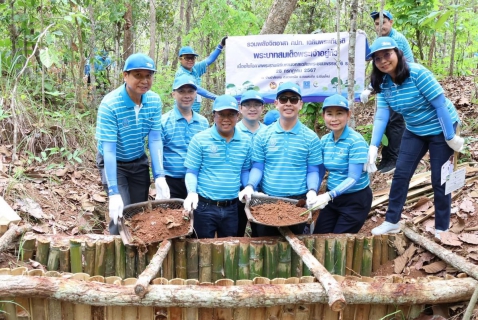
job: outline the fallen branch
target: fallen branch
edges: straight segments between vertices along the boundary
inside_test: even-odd
[[[20,227],[14,224],[12,224],[8,230],[0,239],[0,252],[4,252],[13,241],[15,239],[26,232],[31,230],[31,225],[29,224],[24,225]]]
[[[288,227],[280,227],[279,229],[282,234],[290,244],[293,249],[307,266],[312,273],[323,286],[329,298],[328,303],[332,310],[336,312],[343,310],[347,304],[342,291],[338,283],[322,264],[321,265],[304,244],[292,233]]]
[[[474,308],[475,305],[478,299],[478,286],[477,286],[470,300],[462,320],[468,320],[471,318]]]

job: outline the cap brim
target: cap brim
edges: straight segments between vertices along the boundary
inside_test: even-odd
[[[241,100],[240,103],[241,104],[248,101],[257,101],[263,104],[264,104],[264,101],[256,98],[248,98],[250,99]]]
[[[194,88],[196,90],[197,90],[197,86],[193,84],[189,83],[185,83],[181,84],[177,86],[173,87],[173,90],[176,90],[184,86],[190,86]]]
[[[139,68],[131,68],[122,70],[125,72],[128,72],[134,70],[145,70],[154,72],[158,71],[156,69],[146,68],[143,67]]]
[[[218,111],[229,110],[233,110],[239,112],[236,108],[231,107],[227,106],[223,106],[225,107],[219,107],[212,110],[214,111]]]
[[[386,47],[380,48],[374,51],[369,53],[366,57],[366,61],[367,60],[371,59],[373,54],[379,51],[391,49],[395,49],[397,47],[395,46],[388,46],[390,47]]]
[[[290,92],[294,93],[298,95],[302,98],[302,95],[298,92],[292,89],[286,89],[279,91],[276,96],[276,100],[279,96],[279,95],[285,92]]]

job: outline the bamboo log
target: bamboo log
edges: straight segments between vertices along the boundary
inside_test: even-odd
[[[329,273],[334,274],[335,272],[335,238],[326,238],[325,241],[325,257],[324,266]]]
[[[70,272],[70,248],[65,246],[64,247],[60,247],[59,254],[59,271],[62,272]]]
[[[339,311],[344,309],[346,304],[344,296],[337,281],[332,276],[314,257],[296,236],[286,227],[278,228],[282,234],[289,242],[294,250],[302,259],[325,289],[329,298],[328,302],[330,307],[335,311]]]
[[[381,235],[381,257],[380,264],[382,265],[388,262],[388,252],[389,248],[388,239],[388,234],[383,234],[385,235]]]
[[[280,278],[287,278],[291,277],[291,248],[289,243],[285,241],[279,241],[278,244],[278,269],[277,276]]]
[[[361,269],[361,275],[369,277],[371,275],[372,271],[372,267],[373,247],[373,236],[368,236],[364,238],[363,247],[363,253]]]
[[[380,268],[381,262],[382,244],[382,240],[381,236],[373,236],[372,239],[373,252],[372,255],[372,271],[374,272]]]
[[[38,239],[37,242],[37,247],[35,261],[36,261],[45,266],[46,266],[48,262],[48,258],[50,247],[50,240],[46,239]]]
[[[389,234],[388,237],[388,261],[393,260],[397,257],[397,253],[393,244],[396,236],[393,234]]]
[[[187,286],[159,285],[151,285],[147,295],[142,299],[135,294],[132,289],[120,286],[81,281],[73,279],[0,275],[0,299],[10,296],[31,297],[54,299],[76,303],[100,306],[149,306],[168,307],[172,306],[213,308],[218,307],[266,307],[276,305],[294,304],[298,301],[305,304],[316,303],[327,303],[329,298],[323,286],[318,283],[302,284],[255,286],[246,285],[227,287],[195,285],[193,289]],[[365,283],[346,278],[342,284],[344,295],[349,304],[431,304],[448,303],[469,300],[478,284],[475,279],[469,277],[446,280],[432,280],[428,282],[412,283]],[[405,288],[408,294],[402,294]]]
[[[277,277],[278,254],[278,243],[275,241],[271,242],[267,242],[265,243],[265,247],[264,266],[265,264],[264,272],[264,276],[270,279],[273,279]]]
[[[136,276],[136,256],[137,252],[135,247],[126,244],[125,249],[125,277],[128,278],[135,278]]]
[[[105,276],[106,261],[105,260],[105,250],[106,252],[105,243],[101,240],[96,242],[95,247],[96,245],[95,252],[95,260],[94,271],[93,275]]]
[[[242,280],[249,279],[249,255],[250,257],[249,248],[249,243],[244,242],[240,241],[239,244],[239,250],[238,271],[238,280]]]
[[[347,236],[346,251],[346,264],[345,275],[352,275],[353,265],[353,260],[355,241],[355,237],[351,236],[349,236],[348,238]]]
[[[35,238],[32,238],[28,239],[24,239],[19,249],[21,254],[21,261],[26,262],[33,258],[33,254],[35,250],[36,243],[36,239]]]
[[[303,242],[304,244],[311,253],[313,252],[315,243],[315,239],[312,237],[306,237]],[[304,264],[302,264],[302,277],[304,277],[311,276],[312,274],[309,268]]]
[[[115,249],[115,276],[117,276],[123,279],[126,278],[126,258],[125,247],[120,237],[118,237],[114,239]]]
[[[28,224],[22,226],[18,226],[14,224],[11,224],[8,230],[1,236],[0,241],[0,252],[2,252],[6,250],[13,241],[15,239],[26,232],[31,230],[31,226],[32,225]]]
[[[214,282],[220,279],[224,279],[224,243],[222,242],[216,242],[212,243],[212,275],[211,279],[213,283]]]
[[[335,274],[343,276],[345,275],[346,263],[346,251],[347,239],[344,237],[338,237],[340,238],[336,238],[335,245]]]
[[[321,236],[316,238],[314,248],[314,256],[320,264],[324,265],[325,259],[325,238]]]
[[[79,273],[83,272],[82,261],[81,247],[81,243],[79,241],[71,240],[70,241],[70,260],[71,272],[74,273]]]
[[[163,277],[169,280],[176,278],[175,275],[175,270],[174,251],[174,247],[172,246],[165,258],[162,265],[162,277]]]
[[[164,240],[160,245],[156,253],[145,270],[139,276],[134,289],[135,294],[142,298],[146,295],[147,289],[149,284],[154,277],[158,274],[161,267],[162,263],[165,258],[171,247],[171,240]]]
[[[140,274],[146,269],[147,263],[147,246],[143,245],[144,246],[138,246],[137,251],[137,267],[136,274]]]
[[[251,241],[250,244],[250,248],[249,269],[250,267],[249,279],[251,280],[257,277],[261,277],[263,274],[263,262],[264,250],[264,246],[262,242],[255,241]]]
[[[96,242],[90,241],[86,241],[85,246],[84,259],[85,257],[85,267],[84,272],[92,276],[96,274],[94,274],[95,260]]]
[[[105,244],[105,269],[104,276],[107,277],[114,276],[115,274],[115,244],[114,239],[111,239],[103,241]]]
[[[174,241],[174,250],[175,272],[175,277],[185,279],[187,279],[187,270],[186,268],[187,264],[186,259],[187,261],[186,254],[186,242],[183,240],[178,239]]]
[[[363,255],[363,250],[364,236],[358,235],[355,239],[354,251],[353,258],[353,268],[352,266],[353,271],[353,275],[357,276],[361,275],[361,271]]]
[[[228,241],[224,243],[224,270],[226,278],[231,280],[236,281],[238,276],[239,249],[239,241]]]
[[[302,275],[303,266],[303,262],[301,258],[298,254],[297,252],[293,251],[291,253],[291,276],[294,277],[300,278]]]
[[[199,244],[199,281],[200,283],[207,282],[211,282],[212,278],[212,247],[211,243],[207,243],[201,242]]]
[[[199,256],[198,258],[199,245],[197,241],[187,241],[187,259],[186,263],[187,273],[187,278],[190,279],[199,279]]]
[[[54,271],[58,270],[60,261],[59,255],[60,257],[60,248],[57,246],[52,246],[50,249],[48,257],[47,268],[48,271]]]

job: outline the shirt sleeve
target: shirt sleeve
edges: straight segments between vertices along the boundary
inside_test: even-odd
[[[108,105],[101,104],[98,111],[97,120],[96,132],[95,136],[97,140],[104,142],[117,142],[118,127],[116,115],[111,107],[106,106]]]
[[[427,101],[431,101],[440,95],[444,93],[443,89],[434,76],[428,69],[423,67],[418,70],[416,75],[415,84],[420,93],[425,97]]]
[[[184,164],[184,165],[187,169],[198,170],[200,169],[202,161],[202,153],[201,146],[198,139],[197,140],[197,135],[192,138],[192,139],[188,147],[186,158]]]

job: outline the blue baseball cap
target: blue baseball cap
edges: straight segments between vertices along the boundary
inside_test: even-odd
[[[326,108],[335,106],[344,108],[345,109],[348,111],[349,109],[348,102],[346,98],[341,95],[337,94],[333,94],[335,95],[330,96],[325,99],[323,103],[322,110],[325,110]]]
[[[385,10],[383,12],[383,16],[389,19],[389,20],[393,20],[393,16],[389,11]],[[377,11],[373,11],[370,15],[372,18],[374,20],[378,18],[380,14],[381,13]]]
[[[180,58],[180,56],[188,54],[198,56],[198,54],[196,54],[193,48],[189,46],[183,46],[179,51],[178,57],[179,56]]]
[[[142,53],[136,53],[131,55],[126,59],[123,71],[129,71],[138,69],[142,69],[151,71],[156,72],[155,64],[153,60],[148,56]]]
[[[398,48],[396,41],[393,38],[389,37],[378,37],[373,43],[370,47],[370,53],[367,54],[366,59],[367,60],[371,59],[373,54],[378,51],[382,50]]]
[[[271,110],[269,110],[265,115],[263,121],[263,122],[265,125],[269,125],[273,123],[279,119],[280,115],[279,111],[275,109]]]
[[[257,91],[253,90],[247,90],[247,91],[243,93],[241,97],[240,104],[241,104],[244,102],[251,100],[255,100],[260,102],[264,105],[264,101],[261,95]]]
[[[222,95],[215,98],[213,105],[213,111],[220,111],[230,109],[230,110],[234,110],[239,112],[239,109],[237,101],[233,96],[229,95]]]
[[[286,82],[279,85],[276,97],[277,97],[282,93],[288,91],[294,92],[298,94],[302,97],[300,88],[297,84],[290,82]]]
[[[173,90],[176,90],[185,85],[189,85],[193,87],[194,87],[195,90],[197,90],[197,86],[193,77],[187,74],[181,74],[181,75],[175,78],[174,81],[173,86]]]

